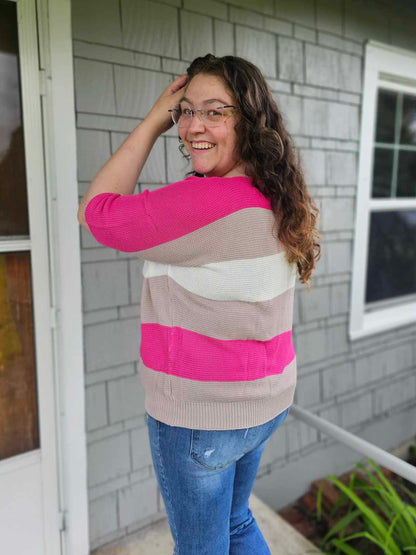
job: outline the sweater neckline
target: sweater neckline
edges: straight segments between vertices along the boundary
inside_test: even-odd
[[[185,179],[225,179],[229,180],[234,179],[245,179],[251,181],[251,178],[248,176],[236,176],[224,177],[220,176],[204,177],[192,175],[190,176],[189,176]]]

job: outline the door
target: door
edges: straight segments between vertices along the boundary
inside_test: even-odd
[[[61,554],[58,472],[56,410],[52,340],[53,314],[50,301],[50,279],[45,198],[44,162],[39,77],[38,48],[35,0],[0,0],[0,552],[10,555],[57,555]]]

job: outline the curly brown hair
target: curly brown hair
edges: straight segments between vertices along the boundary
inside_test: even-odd
[[[235,127],[237,138],[236,149],[245,164],[245,172],[252,180],[254,186],[266,197],[270,199],[278,231],[277,237],[285,247],[286,257],[289,263],[296,263],[300,282],[306,283],[309,291],[311,275],[315,267],[315,262],[321,258],[321,247],[317,240],[321,238],[316,226],[319,212],[307,189],[301,166],[299,154],[295,149],[293,142],[283,123],[281,114],[262,73],[254,64],[242,58],[229,55],[221,58],[208,53],[205,57],[197,57],[187,69],[189,81],[200,72],[221,77],[235,99],[239,116]],[[184,147],[183,142],[179,147],[184,157],[189,158],[183,151]],[[195,171],[188,174],[199,175]]]

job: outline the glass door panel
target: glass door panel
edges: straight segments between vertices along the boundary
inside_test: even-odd
[[[14,236],[29,235],[28,206],[26,184],[21,101],[21,96],[19,72],[19,55],[16,4],[10,1],[0,0],[0,236]]]
[[[0,254],[0,460],[35,449],[39,447],[38,413],[37,406],[33,317],[32,294],[30,262],[30,252],[17,252]]]
[[[29,238],[28,201],[27,197],[25,155],[22,119],[17,16],[16,2],[0,0],[0,460],[39,448],[39,434],[37,396],[31,268],[31,255],[30,250],[10,253],[10,241]]]

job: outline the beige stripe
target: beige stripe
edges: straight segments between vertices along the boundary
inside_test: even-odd
[[[242,382],[203,382],[170,375],[147,368],[140,359],[139,369],[141,378],[145,391],[145,409],[154,418],[172,426],[177,426],[195,429],[218,430],[246,428],[260,425],[274,418],[292,404],[296,385],[297,373],[296,357],[286,368],[283,373],[252,381]]]
[[[275,298],[267,301],[253,303],[238,301],[216,301],[199,296],[188,291],[167,276],[159,276],[144,280],[142,292],[141,323],[158,323],[165,326],[176,326],[211,337],[226,340],[241,339],[253,339],[261,341],[266,341],[281,333],[292,329],[294,287]]]
[[[273,212],[264,208],[252,207],[231,214],[186,235],[160,245],[134,253],[139,257],[148,260],[164,263],[172,263],[184,266],[194,266],[226,260],[254,258],[271,255],[284,251],[283,245],[277,238],[277,225],[273,231],[275,220]],[[174,253],[174,262],[172,258]]]

